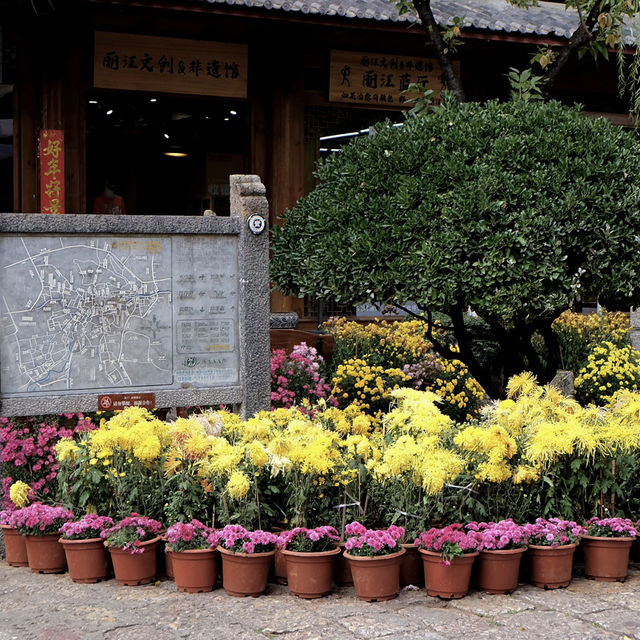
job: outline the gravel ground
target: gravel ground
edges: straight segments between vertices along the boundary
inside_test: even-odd
[[[55,575],[32,574],[28,568],[14,568],[0,560],[0,640],[171,640],[181,638],[225,640],[258,640],[266,638],[281,638],[285,640],[336,640],[382,638],[397,640],[435,640],[468,638],[497,640],[557,638],[561,640],[618,639],[640,639],[640,566],[632,565],[626,583],[598,583],[577,576],[568,589],[546,591],[524,584],[512,595],[489,595],[472,590],[466,598],[449,602],[426,596],[424,589],[404,588],[396,600],[380,603],[365,603],[356,599],[353,588],[343,587],[321,600],[305,601],[289,595],[286,586],[270,584],[267,595],[257,598],[236,598],[227,596],[221,588],[206,594],[187,594],[178,592],[173,582],[163,579],[149,586],[121,587],[114,580],[88,585],[74,584],[67,574]]]

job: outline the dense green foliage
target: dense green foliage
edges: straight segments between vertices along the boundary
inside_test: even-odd
[[[640,149],[634,136],[601,119],[589,118],[556,102],[530,103],[519,100],[508,103],[457,103],[451,100],[426,115],[408,118],[402,127],[379,123],[374,135],[359,139],[318,166],[318,187],[285,215],[285,226],[274,230],[271,276],[284,293],[336,298],[340,302],[356,304],[372,301],[400,304],[412,299],[426,312],[442,311],[451,317],[462,358],[487,389],[491,386],[472,352],[462,315],[469,305],[490,327],[499,344],[504,377],[528,367],[542,374],[541,364],[530,340],[535,332],[552,341],[551,322],[578,299],[603,295],[631,302],[637,299],[639,217]]]

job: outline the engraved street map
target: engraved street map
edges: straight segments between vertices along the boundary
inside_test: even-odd
[[[183,388],[227,385],[238,383],[237,318],[237,248],[234,237],[164,236],[28,236],[0,235],[0,390],[7,395],[30,395],[42,391],[59,393],[118,388]]]

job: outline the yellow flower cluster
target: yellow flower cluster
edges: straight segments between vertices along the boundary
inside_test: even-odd
[[[598,405],[606,404],[610,400],[614,393],[621,389],[640,389],[640,353],[629,346],[619,347],[610,342],[605,342],[600,346],[595,348],[589,356],[587,364],[580,372],[575,381],[576,396],[584,403],[592,403]]]
[[[12,502],[19,508],[27,506],[29,502],[29,495],[30,489],[29,485],[22,481],[17,481],[11,484],[9,492],[9,496]]]
[[[524,373],[512,378],[508,386],[508,399],[494,405],[487,410],[481,423],[464,428],[454,439],[455,444],[468,453],[468,463],[474,468],[477,480],[495,482],[511,481],[516,484],[538,480],[543,470],[561,459],[607,457],[618,452],[637,451],[640,446],[640,394],[625,390],[618,392],[607,407],[601,408],[591,406],[584,408],[575,400],[565,397],[555,387],[538,385],[533,374]]]
[[[467,366],[461,360],[443,360],[439,358],[437,360],[441,368],[441,372],[432,385],[427,385],[426,389],[435,393],[442,398],[443,402],[450,407],[449,414],[460,422],[471,420],[477,416],[480,405],[485,395],[484,389],[471,375]]]
[[[347,344],[351,356],[365,358],[369,361],[379,364],[384,362],[393,367],[399,367],[408,362],[416,362],[425,356],[433,346],[426,336],[426,324],[419,320],[410,320],[389,322],[376,319],[373,323],[363,324],[343,318],[334,318],[323,324],[323,328],[335,337],[337,349],[344,348]]]
[[[582,340],[595,344],[608,340],[617,343],[626,339],[630,330],[629,317],[623,312],[608,312],[603,309],[599,314],[585,314],[573,312],[569,310],[562,313],[553,323],[552,327],[557,333],[570,334],[578,334]]]
[[[599,314],[583,314],[566,311],[554,321],[552,327],[557,336],[564,368],[577,372],[584,366],[591,351],[604,342],[614,343],[618,348],[629,343],[630,323],[627,315],[620,312],[610,313],[603,309]]]
[[[388,408],[392,391],[408,381],[409,377],[399,369],[392,368],[386,369],[380,366],[370,366],[366,360],[356,358],[347,360],[339,366],[333,380],[333,393],[342,408],[354,403],[361,410],[370,415],[377,421]]]

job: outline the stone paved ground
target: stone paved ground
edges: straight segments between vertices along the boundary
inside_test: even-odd
[[[120,587],[114,580],[92,585],[74,584],[67,575],[37,575],[24,568],[13,568],[0,560],[0,640],[170,640],[182,638],[224,640],[263,640],[268,637],[289,640],[336,640],[382,638],[396,640],[492,639],[497,640],[555,638],[559,640],[640,639],[640,566],[633,565],[626,583],[599,583],[577,577],[568,589],[547,592],[524,584],[511,596],[489,595],[473,591],[464,599],[447,602],[426,596],[424,590],[404,589],[396,600],[383,603],[365,603],[355,599],[353,588],[340,588],[332,595],[321,600],[306,601],[290,596],[286,587],[270,584],[268,595],[258,598],[232,598],[219,589],[211,593],[190,595],[177,592],[174,582],[163,580],[148,586]]]

